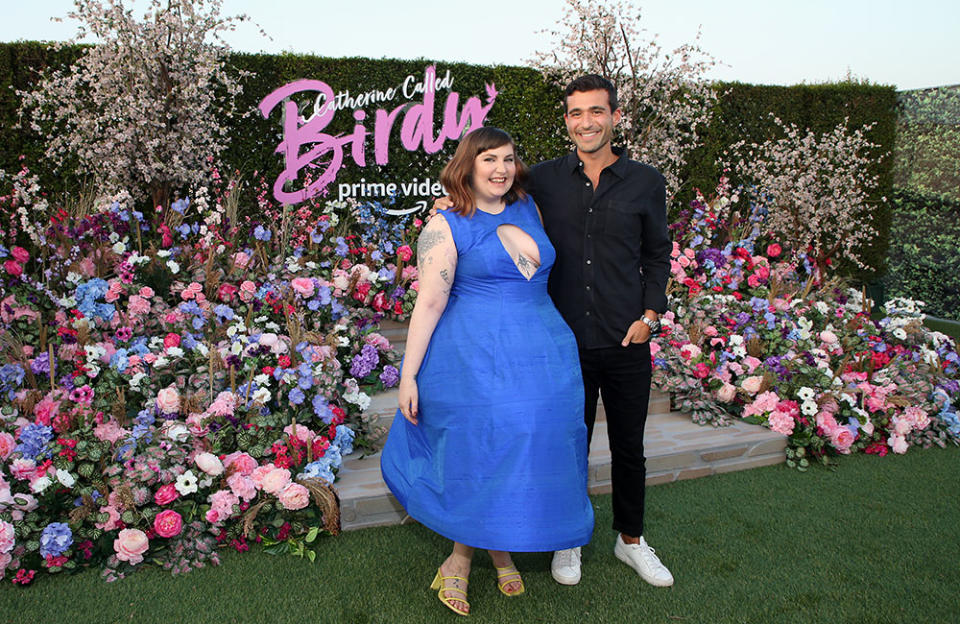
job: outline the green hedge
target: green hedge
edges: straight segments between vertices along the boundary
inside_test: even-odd
[[[926,302],[925,312],[943,318],[960,320],[960,202],[897,188],[893,197],[893,216],[887,273],[883,281],[888,297],[904,296]]]
[[[761,141],[773,137],[776,130],[769,117],[771,111],[786,121],[821,132],[830,130],[847,117],[851,127],[878,122],[869,138],[882,147],[877,152],[892,154],[896,127],[896,93],[893,88],[852,83],[782,87],[720,82],[714,120],[704,134],[704,144],[691,155],[684,179],[689,180],[680,197],[681,206],[692,198],[695,186],[710,194],[720,176],[714,162],[727,146],[739,140]],[[223,158],[230,173],[236,169],[247,182],[253,180],[255,171],[272,181],[281,169],[281,159],[274,151],[279,140],[279,110],[266,121],[255,109],[261,99],[276,88],[296,79],[311,78],[326,81],[336,92],[350,87],[352,94],[393,86],[409,73],[420,77],[430,61],[356,58],[337,59],[295,54],[272,55],[235,53],[229,59],[230,65],[255,74],[246,80],[239,108],[252,114],[222,121],[233,127],[231,146]],[[499,95],[486,123],[504,128],[518,139],[522,159],[530,163],[561,155],[569,148],[562,125],[561,90],[545,83],[536,70],[506,66],[487,67],[454,63],[436,63],[441,76],[449,69],[454,78],[453,90],[461,93],[461,101],[470,96],[485,96],[485,84],[495,82]],[[16,118],[16,99],[9,86],[26,90],[35,80],[39,69],[60,66],[77,58],[82,48],[69,46],[57,52],[35,41],[0,44],[0,163],[0,169],[14,170],[19,154],[26,154],[28,163],[39,163],[43,145],[39,138],[12,126]],[[348,155],[336,181],[357,183],[361,178],[406,180],[415,177],[437,179],[442,164],[452,155],[456,143],[448,142],[438,154],[411,153],[392,148],[388,172],[381,172],[374,164],[365,168],[353,167]],[[882,270],[888,238],[889,210],[880,206],[874,221],[882,234],[866,254],[867,261]],[[45,189],[60,191],[75,187],[76,181],[64,172],[44,172]],[[888,156],[876,165],[881,181],[880,196],[892,196],[892,158]],[[352,132],[354,120],[342,110],[325,131],[332,134]],[[875,279],[875,274],[849,271],[863,282]],[[441,110],[446,92],[439,93],[437,109]],[[372,162],[372,145],[368,150],[368,162]]]

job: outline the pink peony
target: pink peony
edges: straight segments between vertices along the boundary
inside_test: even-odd
[[[903,454],[907,452],[908,445],[904,437],[894,434],[889,437],[888,441],[888,445],[890,446],[894,453]]]
[[[757,393],[761,387],[763,382],[763,376],[751,376],[744,379],[741,386],[745,391],[753,395]]]
[[[775,411],[771,412],[768,419],[770,428],[772,430],[783,435],[789,435],[793,432],[795,421],[790,415],[776,409]]]
[[[158,536],[166,538],[172,537],[180,534],[182,527],[182,518],[178,512],[171,510],[164,510],[155,516],[153,526],[154,530]]]
[[[180,406],[180,400],[179,393],[175,387],[171,386],[159,391],[156,398],[156,407],[161,412],[167,414],[174,414],[179,412]]]
[[[223,461],[225,468],[234,467],[234,470],[245,476],[249,476],[258,465],[256,459],[244,452],[237,451],[226,456]]]
[[[733,401],[736,395],[736,386],[726,383],[717,390],[716,395],[719,401],[727,403]]]
[[[132,566],[140,563],[143,559],[143,553],[149,548],[149,542],[145,533],[138,529],[122,529],[115,540],[113,545],[119,560],[129,562]]]
[[[291,475],[290,471],[284,468],[274,468],[263,477],[262,484],[262,488],[265,492],[275,495],[290,483]]]
[[[220,518],[227,518],[232,515],[234,506],[239,504],[239,497],[229,490],[223,489],[213,493],[209,498],[211,505],[211,509],[216,510]]]
[[[23,248],[18,246],[14,246],[10,251],[12,256],[14,260],[22,264],[26,263],[30,257],[29,252]]]
[[[301,278],[294,278],[290,283],[291,286],[296,293],[305,298],[311,297],[314,293],[315,289],[312,279],[300,277]]]
[[[904,437],[910,433],[913,428],[912,424],[909,419],[902,417],[893,417],[893,431],[897,436]]]
[[[199,469],[211,476],[218,476],[223,473],[224,467],[220,459],[211,453],[206,452],[196,455],[194,460]]]
[[[13,436],[10,433],[4,432],[0,434],[0,461],[4,461],[9,458],[16,446],[16,442]]]
[[[0,553],[9,553],[13,548],[15,544],[15,533],[14,526],[6,521],[0,520]]]
[[[409,245],[403,245],[397,248],[397,253],[402,261],[407,262],[411,259],[413,255],[413,251]]]
[[[174,483],[167,483],[160,487],[154,495],[154,501],[159,505],[164,506],[176,500],[179,496]]]
[[[18,480],[27,480],[32,478],[36,469],[36,465],[33,460],[21,458],[17,458],[12,461],[8,469],[11,475]]]
[[[19,277],[23,272],[23,267],[17,262],[13,260],[7,260],[4,264],[4,268],[7,273],[15,277]]]
[[[307,488],[297,483],[289,483],[278,495],[278,500],[285,509],[292,510],[304,509],[309,503],[309,492]]]
[[[923,409],[917,406],[909,406],[904,411],[903,417],[910,422],[911,422],[915,430],[921,430],[927,428],[930,423],[929,417]]]
[[[826,435],[830,435],[833,431],[839,427],[838,423],[837,423],[833,414],[827,411],[823,410],[816,415],[815,421],[818,427],[821,428]]]
[[[249,501],[256,497],[257,491],[256,485],[251,478],[240,473],[236,472],[227,478],[227,484],[236,496],[245,501]]]
[[[128,311],[131,316],[142,316],[148,314],[151,310],[151,303],[146,299],[139,295],[134,295],[129,298],[128,305]]]
[[[263,482],[266,476],[276,468],[272,463],[270,463],[258,467],[253,470],[250,476],[256,487],[259,489],[263,489]]]

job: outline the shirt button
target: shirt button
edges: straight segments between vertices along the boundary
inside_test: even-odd
[[[590,186],[590,182],[586,182],[585,185],[585,186],[589,187]]]
[[[593,209],[592,208],[588,208],[588,213],[592,213],[593,211]]]
[[[592,289],[591,288],[590,286],[586,286],[586,290],[588,291]]]
[[[587,265],[589,265],[593,262],[589,259],[587,259],[586,262]]]
[[[590,317],[591,313],[590,311],[586,311],[585,315]]]

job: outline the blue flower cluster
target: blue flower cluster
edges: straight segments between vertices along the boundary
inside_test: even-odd
[[[5,392],[8,399],[12,401],[15,396],[17,390],[22,384],[26,372],[20,364],[5,364],[0,369],[0,393]]]
[[[30,423],[22,427],[19,437],[19,443],[15,449],[18,452],[26,459],[35,460],[49,454],[50,450],[44,450],[47,445],[54,437],[53,427],[34,423]]]
[[[74,296],[77,301],[77,309],[88,318],[98,318],[104,321],[110,321],[116,312],[114,304],[97,302],[105,295],[109,288],[108,282],[97,277],[77,285]]]
[[[46,557],[50,556],[55,557],[59,556],[67,550],[73,543],[73,538],[71,530],[67,523],[58,522],[54,522],[47,525],[44,529],[40,538],[40,552],[41,556]]]

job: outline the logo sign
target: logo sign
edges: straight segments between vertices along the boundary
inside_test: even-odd
[[[372,142],[374,164],[388,165],[391,142],[398,134],[401,146],[408,151],[422,151],[428,155],[440,152],[447,140],[457,140],[469,129],[482,126],[498,95],[493,83],[486,85],[486,103],[478,97],[470,97],[460,105],[460,95],[451,89],[454,81],[448,70],[443,78],[438,78],[435,65],[425,69],[422,81],[410,74],[401,84],[383,91],[375,90],[351,97],[349,91],[337,93],[324,81],[307,79],[291,82],[272,92],[260,102],[259,111],[267,119],[275,108],[281,108],[283,135],[275,151],[283,155],[284,168],[273,184],[273,195],[279,202],[296,205],[317,195],[328,195],[347,157],[361,168],[368,166],[368,148]],[[357,197],[424,196],[442,194],[442,185],[428,179],[394,183],[367,182],[365,178],[360,183],[336,185],[337,198]],[[355,126],[349,134],[332,135],[324,131],[338,112],[351,110]],[[436,129],[435,122],[438,93],[441,89],[449,91],[442,105],[442,124]],[[399,101],[398,106],[378,108],[370,114],[361,107]],[[424,199],[414,208],[387,211],[393,214],[405,214],[427,206]],[[312,104],[304,116],[295,98]]]

